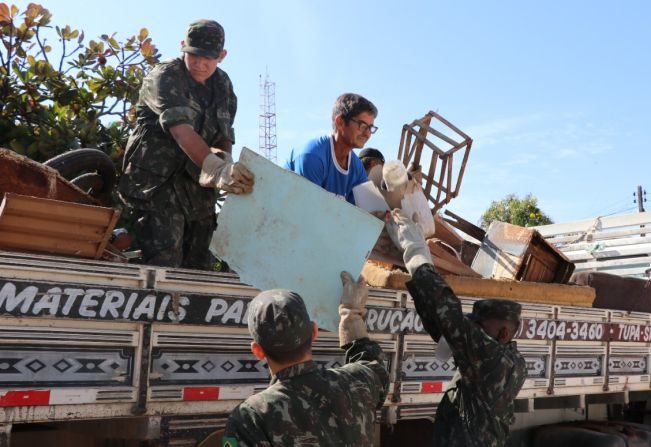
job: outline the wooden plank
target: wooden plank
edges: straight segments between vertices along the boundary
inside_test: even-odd
[[[465,139],[469,139],[471,138],[455,126],[450,122],[437,113],[433,111],[430,111],[429,114],[447,126]]]
[[[462,232],[470,236],[479,242],[483,240],[486,234],[486,231],[464,219],[447,209],[446,209],[444,213],[446,216],[450,216],[452,219],[445,218],[445,221]]]
[[[514,300],[525,302],[591,307],[595,297],[595,291],[591,287],[554,284],[484,279],[449,275],[444,277],[447,283],[458,296],[486,298],[497,298]],[[375,287],[385,287],[400,289],[406,289],[405,283],[411,279],[407,273],[395,270],[391,271],[367,262],[364,267],[362,273],[370,286]]]
[[[30,234],[5,231],[0,232],[0,247],[8,249],[16,249],[24,251],[29,251],[73,255],[71,256],[94,257],[96,250],[97,243],[93,244],[83,241],[77,241],[68,239],[54,238],[31,233]]]
[[[24,196],[11,193],[6,193],[4,201],[3,212],[10,212],[14,214],[24,214],[51,219],[55,218],[59,220],[72,220],[84,223],[99,225],[105,225],[110,219],[113,212],[111,208],[106,208],[88,205],[84,205],[48,199]],[[47,204],[47,209],[44,209],[44,204]]]
[[[29,233],[40,234],[45,236],[79,240],[94,241],[99,242],[103,239],[106,227],[94,225],[85,225],[77,222],[47,221],[40,218],[17,216],[5,213],[0,221],[0,231],[12,231],[20,233]]]
[[[454,230],[452,225],[447,222],[439,213],[434,214],[435,226],[435,230],[434,237],[442,240],[453,247],[458,251],[459,251],[463,243],[464,239]]]
[[[459,147],[463,145],[463,142],[458,142],[447,136],[446,135],[430,126],[427,126],[427,131],[442,140],[449,144],[451,147],[448,151],[453,151],[454,149]]]
[[[112,209],[113,213],[110,220],[107,225],[106,230],[103,238],[98,246],[94,257],[97,259],[102,257],[111,236],[112,236],[112,232],[116,225],[122,211],[116,209]]]
[[[0,207],[0,232],[3,236],[0,240],[0,248],[98,258],[102,255],[120,214],[119,210],[88,205],[84,205],[34,197],[30,197],[7,193]]]
[[[440,244],[440,240],[436,239],[430,239],[426,241],[432,255],[432,261],[437,269],[453,274],[465,276],[480,277],[480,275],[462,262],[462,261],[448,251]]]

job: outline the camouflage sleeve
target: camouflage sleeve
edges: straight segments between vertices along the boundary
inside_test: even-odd
[[[259,446],[263,447],[272,446],[264,431],[260,420],[256,412],[249,406],[245,402],[236,407],[231,414],[227,422],[224,434],[222,438],[222,447],[254,447]]]
[[[454,293],[448,285],[431,264],[424,264],[418,268],[406,286],[414,300],[415,306],[424,326],[433,338],[439,335],[438,331],[445,337],[453,353],[456,365],[462,373],[466,374],[476,366],[480,358],[486,354],[486,350],[494,348],[494,344],[478,325],[464,316],[459,298]],[[433,335],[429,330],[435,331]]]
[[[168,64],[153,70],[143,81],[142,87],[140,91],[139,102],[145,105],[154,113],[159,116],[159,122],[162,128],[166,131],[171,127],[180,124],[193,124],[197,116],[197,112],[192,108],[187,94],[183,92],[182,73],[176,69],[176,64]]]
[[[231,119],[230,127],[229,132],[229,136],[233,144],[235,144],[235,135],[233,126],[235,117],[237,110],[237,97],[234,92],[232,83],[231,83],[229,78],[230,99],[229,104],[229,108]]]
[[[368,338],[363,338],[354,341],[343,347],[346,351],[345,358],[345,370],[352,374],[357,378],[367,383],[371,391],[376,398],[377,408],[381,407],[385,401],[388,390],[389,380],[389,375],[385,365],[385,356],[381,348],[378,343]]]

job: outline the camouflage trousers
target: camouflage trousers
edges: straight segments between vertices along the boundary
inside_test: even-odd
[[[187,220],[183,212],[172,207],[164,208],[157,210],[146,210],[132,209],[131,212],[135,222],[134,229],[135,235],[143,255],[142,260],[147,264],[160,266],[189,268],[205,270],[213,270],[216,260],[209,250],[211,239],[216,228],[216,219],[215,215],[192,221]]]

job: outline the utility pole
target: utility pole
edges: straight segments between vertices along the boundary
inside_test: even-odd
[[[269,160],[275,163],[277,158],[276,154],[277,150],[276,125],[275,100],[275,83],[269,81],[268,70],[265,76],[264,82],[260,74],[260,100],[261,98],[259,121],[259,153]]]
[[[641,212],[645,212],[644,205],[646,201],[646,190],[643,191],[642,186],[638,184],[637,188],[637,192],[633,194],[636,197],[633,202],[638,204],[638,211]]]
[[[645,189],[643,192],[642,186],[638,184],[637,189],[637,193],[633,193],[636,198],[633,203],[637,202],[638,206],[638,210],[640,213],[645,212],[644,205],[646,201],[646,193]],[[639,235],[642,237],[646,237],[646,233],[643,233]],[[644,228],[645,226],[640,224],[640,228]]]

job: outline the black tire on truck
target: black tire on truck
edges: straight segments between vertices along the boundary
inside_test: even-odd
[[[111,194],[116,182],[117,173],[112,159],[105,153],[98,149],[86,148],[67,151],[43,163],[45,165],[57,170],[61,176],[70,181],[93,197],[99,200],[103,205],[111,205]]]

